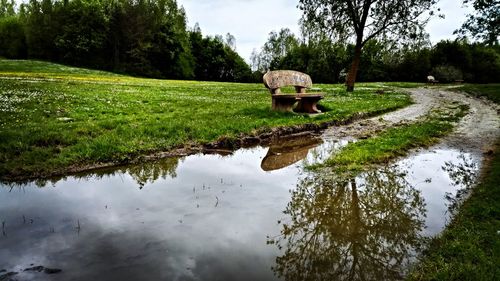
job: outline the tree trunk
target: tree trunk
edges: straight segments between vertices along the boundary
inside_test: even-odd
[[[346,88],[348,92],[353,92],[354,90],[354,86],[356,79],[357,74],[360,61],[361,55],[362,46],[360,42],[357,42],[355,48],[354,57],[349,71],[348,74],[346,82]]]
[[[118,48],[119,43],[116,41],[119,41],[115,38],[113,41],[113,69],[116,71],[120,70],[119,69],[120,60],[119,57],[120,57],[119,50],[119,46]]]

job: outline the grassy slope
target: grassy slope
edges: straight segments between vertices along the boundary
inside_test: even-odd
[[[460,208],[458,213],[443,233],[439,236],[433,239],[423,258],[414,271],[408,276],[408,280],[498,280],[500,273],[500,164],[500,153],[497,149],[491,159],[491,163],[487,166],[482,178],[482,182],[473,190],[471,195]],[[467,85],[462,89],[477,96],[485,96],[494,101],[500,102],[500,84],[494,85]],[[497,148],[500,144],[500,140],[497,140]]]
[[[211,142],[222,136],[232,137],[274,127],[346,119],[357,113],[371,113],[396,109],[409,104],[410,100],[407,95],[392,93],[377,95],[373,94],[374,89],[385,86],[380,84],[359,84],[355,94],[346,94],[340,85],[314,85],[328,94],[321,104],[330,111],[313,119],[305,115],[271,112],[269,94],[261,84],[246,84],[142,79],[36,61],[22,61],[0,60],[0,177],[23,175],[42,175],[74,165],[81,165],[111,161],[123,161],[140,154],[169,149],[188,143],[204,143]],[[390,86],[413,86],[405,84],[394,84]]]

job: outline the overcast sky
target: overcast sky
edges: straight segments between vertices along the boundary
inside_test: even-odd
[[[302,15],[296,7],[299,0],[177,0],[177,2],[185,8],[188,19],[188,25],[191,27],[198,22],[204,35],[224,35],[229,32],[236,37],[237,52],[248,62],[253,49],[260,49],[267,39],[269,32],[276,31],[286,27],[298,35],[299,31],[298,21]],[[449,38],[455,38],[452,33],[464,22],[467,9],[462,8],[461,0],[440,0],[438,5],[441,9],[441,13],[445,14],[445,19],[436,18],[431,21],[427,27],[432,43]]]

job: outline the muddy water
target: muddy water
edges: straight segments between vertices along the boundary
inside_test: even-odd
[[[448,208],[458,191],[466,189],[473,182],[479,160],[467,153],[449,149],[424,150],[396,163],[357,175],[305,171],[304,165],[322,160],[343,145],[345,141],[323,141],[310,138],[306,140],[292,140],[266,148],[242,149],[229,156],[197,155],[134,166],[46,182],[0,186],[0,220],[3,224],[0,239],[0,271],[2,280],[101,280],[317,280],[400,279],[423,238],[440,232],[449,218]],[[47,274],[46,268],[63,270],[59,273]]]

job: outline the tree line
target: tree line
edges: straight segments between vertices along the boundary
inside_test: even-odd
[[[253,69],[297,69],[311,74],[315,81],[328,83],[345,82],[347,91],[353,91],[355,81],[424,81],[428,75],[433,75],[442,82],[461,80],[484,83],[500,81],[500,48],[498,43],[500,35],[500,2],[487,0],[462,0],[464,5],[472,5],[474,11],[454,34],[460,35],[456,41],[442,41],[432,47],[424,27],[432,16],[444,17],[436,6],[437,0],[364,1],[344,0],[300,0],[298,7],[302,11],[301,26],[301,37],[297,37],[287,29],[271,33],[268,40],[259,52],[254,51],[251,58]],[[468,43],[467,34],[478,42]]]
[[[427,40],[417,40],[407,44],[400,44],[379,39],[374,39],[369,41],[364,45],[358,68],[357,81],[367,82],[380,81],[394,81],[425,82],[428,75],[432,75],[441,82],[452,82],[456,80],[462,80],[473,83],[483,83],[500,82],[500,46],[496,44],[491,45],[479,42],[471,43],[466,39],[444,40],[433,45]],[[295,35],[288,29],[283,29],[278,32],[271,32],[266,43],[259,51],[254,50],[251,59],[252,69],[264,72],[268,69],[293,69],[310,74],[314,81],[320,83],[345,83],[353,58],[355,45],[334,41],[326,37],[311,38],[307,39]]]
[[[165,78],[247,82],[251,80],[252,74],[249,66],[235,51],[234,37],[228,33],[226,40],[221,36],[203,36],[199,27],[188,29],[185,11],[173,0],[31,0],[16,7],[13,0],[0,0],[0,56],[18,59],[28,58],[45,60],[141,76]]]
[[[498,31],[500,19],[498,12],[499,3],[482,0],[462,0],[473,5],[476,11],[483,11],[470,16],[457,33],[460,37],[453,41],[442,41],[432,47],[423,28],[427,21],[419,18],[427,12],[431,14],[435,12],[432,8],[437,0],[399,1],[368,1],[338,0],[334,1],[318,0],[299,0],[299,7],[303,12],[300,37],[285,29],[270,33],[268,40],[260,50],[253,53],[251,59],[252,69],[236,52],[234,35],[204,37],[198,25],[188,29],[185,10],[174,0],[31,0],[16,7],[14,0],[0,0],[0,56],[8,58],[23,58],[38,59],[141,76],[174,79],[190,79],[216,81],[261,82],[262,74],[268,70],[281,69],[293,69],[310,74],[315,82],[331,83],[346,82],[348,90],[353,90],[354,81],[425,81],[425,77],[432,75],[442,82],[458,80],[481,83],[500,82],[500,48],[498,42]],[[474,43],[467,41],[467,34],[480,41]]]

